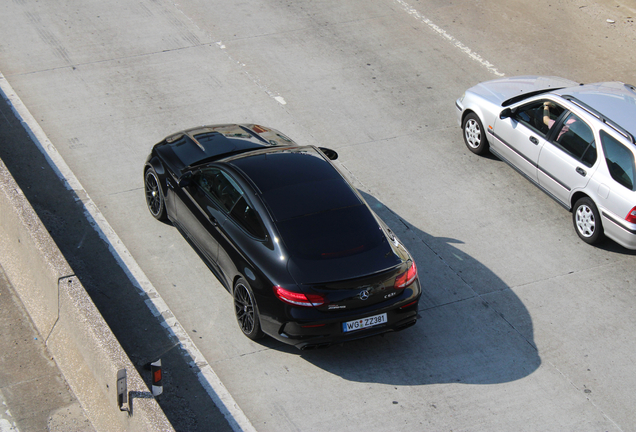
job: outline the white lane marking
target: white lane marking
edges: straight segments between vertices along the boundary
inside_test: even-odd
[[[227,389],[171,311],[108,222],[84,189],[79,181],[50,141],[43,130],[0,71],[0,92],[3,98],[8,101],[14,113],[34,142],[46,157],[49,164],[68,189],[74,191],[79,200],[83,203],[85,216],[104,241],[109,245],[109,249],[121,267],[138,290],[140,295],[145,295],[149,298],[144,302],[154,315],[160,319],[162,325],[172,337],[176,337],[182,348],[192,360],[190,364],[199,368],[198,379],[235,432],[256,432],[255,428],[233,398]]]
[[[0,432],[19,432],[19,430],[7,420],[5,419],[0,419]]]
[[[282,105],[286,105],[286,101],[279,93],[271,91],[265,84],[263,84],[259,78],[248,71],[245,63],[235,59],[231,56],[226,48],[226,46],[220,39],[215,43],[218,48],[222,50],[229,60],[239,65],[242,71],[253,83],[270,97]],[[206,35],[211,40],[217,39],[207,31],[198,26],[192,18],[183,11],[178,3],[173,3],[173,5],[177,11],[190,22],[190,24],[196,28],[202,33]]]
[[[3,398],[2,392],[0,395],[0,404],[5,413],[0,413],[0,432],[20,432],[13,420],[11,413],[6,404]]]
[[[228,59],[232,62],[236,63],[241,69],[244,74],[259,88],[263,91],[271,98],[277,101],[282,105],[286,105],[286,100],[276,92],[270,91],[266,85],[262,83],[260,79],[252,74],[247,70],[247,65],[240,61],[233,58],[229,53],[222,41],[216,42],[217,47],[221,49]],[[189,19],[190,19],[191,23],[202,31],[194,22],[181,11],[180,12]]]
[[[235,59],[231,56],[222,41],[216,42],[217,47],[221,49],[228,59],[232,62],[236,63],[241,69],[244,75],[245,75],[259,88],[263,91],[271,98],[277,101],[282,105],[286,105],[286,102],[283,97],[279,95],[279,93],[271,91],[266,85],[262,83],[260,79],[256,76],[255,76],[247,70],[247,65],[240,61]],[[196,26],[200,31],[205,32],[200,28],[195,24],[183,11],[178,10],[191,21],[192,25]]]
[[[497,76],[503,77],[505,74],[498,71],[495,66],[481,57],[480,55],[473,51],[461,42],[424,16],[413,7],[403,0],[395,0],[405,11],[414,17],[419,21],[425,24],[441,36],[467,55],[473,60],[485,67],[492,73]]]

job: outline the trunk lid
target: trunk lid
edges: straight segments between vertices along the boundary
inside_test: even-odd
[[[377,274],[367,276],[344,281],[318,284],[307,286],[301,286],[306,293],[317,293],[325,296],[328,300],[326,304],[317,308],[322,311],[343,311],[364,308],[383,302],[395,297],[404,292],[404,289],[397,289],[394,287],[396,278],[408,269],[408,262],[404,262]]]

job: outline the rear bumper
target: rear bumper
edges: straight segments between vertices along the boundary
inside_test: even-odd
[[[636,224],[629,224],[623,221],[620,221],[612,215],[605,211],[602,211],[602,219],[604,234],[609,238],[626,248],[632,250],[636,250]]]
[[[416,324],[417,320],[417,311],[409,314],[409,316],[390,326],[386,325],[368,328],[349,333],[342,333],[338,336],[328,335],[320,337],[313,337],[305,339],[287,339],[293,342],[294,346],[302,350],[306,350],[327,347],[336,343],[342,343],[350,341],[402,330]],[[288,343],[287,341],[282,341]]]
[[[261,325],[264,332],[275,339],[303,350],[324,347],[337,343],[341,343],[390,332],[399,331],[414,325],[417,321],[418,305],[421,294],[421,290],[419,286],[419,280],[415,281],[413,286],[406,289],[411,289],[411,294],[384,307],[373,308],[357,311],[351,311],[345,314],[341,313],[335,314],[325,313],[323,319],[315,320],[300,320],[281,322],[274,320],[261,320]],[[387,323],[359,330],[344,332],[342,323],[377,315],[387,313]]]

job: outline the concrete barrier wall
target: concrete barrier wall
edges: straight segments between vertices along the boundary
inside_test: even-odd
[[[174,431],[170,423],[81,284],[2,161],[0,159],[0,263],[44,340],[48,349],[96,430],[105,432],[118,431]],[[131,412],[121,412],[117,404],[116,375],[118,370],[126,368]]]
[[[0,183],[2,190],[0,197],[0,257],[3,267],[10,271],[11,281],[19,289],[19,294],[32,319],[41,335],[46,339],[50,333],[58,317],[58,298],[57,285],[59,279],[73,274],[72,270],[59,251],[2,161],[0,161]]]

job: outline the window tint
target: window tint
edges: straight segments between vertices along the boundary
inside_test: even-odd
[[[256,237],[262,239],[266,237],[266,231],[259,215],[249,204],[245,198],[244,193],[235,181],[224,172],[216,168],[209,168],[201,171],[194,176],[194,180],[206,193],[210,197],[219,204],[221,208],[228,212],[234,221],[244,228],[247,232]]]
[[[522,123],[544,136],[546,135],[564,111],[564,109],[550,101],[544,100],[538,100],[518,108],[512,117],[515,120]]]
[[[230,212],[236,203],[242,196],[243,192],[233,179],[217,168],[209,168],[201,171],[194,176],[194,181],[219,204],[225,211]]]
[[[631,190],[634,190],[636,170],[635,169],[634,156],[632,152],[617,140],[602,130],[600,133],[601,141],[605,158],[610,174],[614,180]]]
[[[249,233],[258,238],[262,239],[266,237],[266,232],[261,219],[256,211],[249,206],[244,196],[241,196],[232,209],[231,214],[232,218]]]
[[[555,142],[559,147],[589,167],[595,163],[597,158],[597,151],[593,133],[589,126],[575,114],[570,113],[563,121],[560,125],[560,129],[556,135]]]

